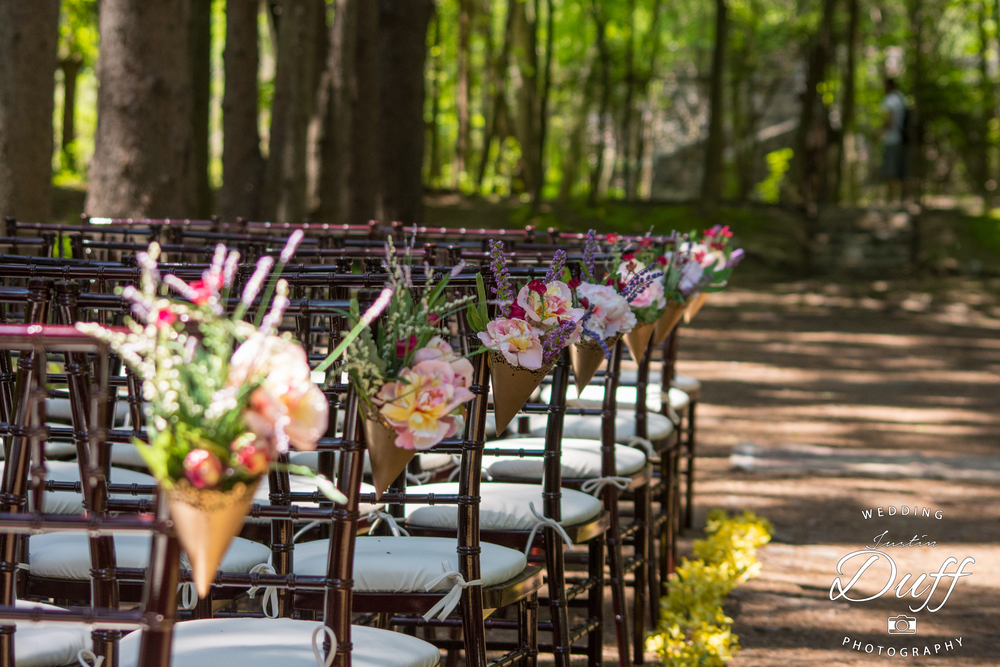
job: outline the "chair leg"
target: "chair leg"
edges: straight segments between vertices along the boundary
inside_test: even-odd
[[[634,556],[637,560],[637,565],[634,571],[633,592],[633,616],[632,620],[633,640],[633,662],[637,665],[643,664],[646,623],[646,606],[654,591],[652,584],[652,570],[650,566],[652,527],[652,521],[650,507],[650,486],[645,486],[636,490],[634,496],[635,520],[640,523],[640,529],[636,532],[634,540]]]
[[[686,495],[684,525],[686,529],[692,528],[693,524],[694,475],[696,436],[696,401],[692,401],[689,406],[688,411],[688,425],[686,443],[687,444],[686,451],[687,458],[686,469]]]
[[[569,618],[566,591],[564,545],[561,537],[553,528],[546,526],[543,530],[545,537],[546,576],[549,595],[549,602],[552,632],[553,660],[555,667],[571,667],[571,651]],[[602,542],[599,538],[590,542]],[[601,562],[603,575],[603,557]]]
[[[675,505],[676,463],[676,446],[672,446],[661,453],[661,475],[660,508],[661,518],[659,536],[659,557],[658,562],[660,573],[660,581],[665,585],[674,566],[673,557],[674,530],[675,526],[674,518],[676,511]]]
[[[588,575],[593,583],[588,600],[588,611],[589,619],[595,621],[596,627],[588,634],[588,667],[602,667],[604,625],[603,621],[604,607],[604,565],[605,561],[604,548],[604,540],[598,537],[590,540],[588,558]],[[550,598],[552,587],[550,582]],[[570,664],[567,659],[566,665]]]
[[[629,621],[625,590],[625,581],[619,508],[619,492],[616,487],[609,485],[604,487],[604,498],[605,508],[610,514],[610,525],[605,537],[607,546],[614,619],[620,667],[627,667],[631,666],[629,639]]]
[[[529,597],[520,601],[518,605],[518,624],[519,644],[521,648],[526,650],[527,654],[519,660],[520,667],[536,667],[538,654],[537,637],[537,621],[538,603],[537,592],[533,592]]]

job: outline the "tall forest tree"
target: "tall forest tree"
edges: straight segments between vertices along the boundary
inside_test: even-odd
[[[209,145],[210,127],[211,85],[211,40],[212,0],[190,0],[191,4],[189,53],[189,62],[191,69],[192,97],[192,129],[194,156],[194,169],[196,185],[196,206],[192,214],[205,219],[213,212],[212,192],[209,177],[210,149]]]
[[[59,0],[39,0],[28,2],[21,0],[0,0],[0,218],[8,216],[35,221],[47,221],[50,215],[51,203],[51,157],[53,149],[52,119],[54,106],[54,78],[57,62]],[[0,222],[0,234],[5,232]]]
[[[268,158],[266,165],[260,213],[266,220],[299,221],[307,215],[307,156],[309,131],[318,86],[317,51],[320,47],[320,38],[325,36],[325,21],[316,20],[324,6],[323,0],[283,0],[274,7],[281,11],[273,12],[277,35],[277,56]]]
[[[222,163],[223,167],[223,181],[219,198],[219,212],[223,219],[230,220],[240,217],[247,219],[258,219],[263,172],[258,125],[258,83],[259,49],[258,20],[259,0],[226,0],[226,38],[223,57],[225,74],[225,87],[222,105],[223,141]]]
[[[710,111],[708,135],[705,148],[704,170],[701,188],[701,201],[703,206],[710,208],[717,205],[722,196],[723,178],[724,118],[724,80],[725,58],[728,29],[727,7],[726,0],[716,0],[715,44],[713,52],[709,91],[709,103]]]
[[[425,86],[424,69],[427,47],[427,31],[434,6],[433,0],[379,0],[380,16],[380,100],[381,144],[380,148],[381,218],[384,222],[400,221],[406,224],[421,224],[423,220],[423,191],[422,174],[424,143],[424,118]]]
[[[190,0],[149,0],[139,3],[128,0],[103,0],[100,9],[99,27],[101,42],[97,73],[100,84],[98,99],[98,124],[85,209],[89,215],[109,217],[183,217],[195,210],[196,190],[192,128],[191,70],[188,60]]]

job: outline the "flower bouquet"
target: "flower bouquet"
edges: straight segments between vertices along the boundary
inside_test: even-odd
[[[406,263],[401,264],[390,239],[387,245],[387,264],[390,293],[379,298],[387,302],[386,316],[374,332],[367,326],[348,349],[345,369],[359,390],[359,406],[365,430],[376,495],[380,496],[404,470],[417,451],[429,449],[457,432],[464,422],[464,404],[474,397],[470,389],[473,377],[473,366],[469,360],[455,354],[443,328],[448,317],[464,309],[473,296],[449,301],[445,291],[451,275],[435,283],[429,268],[425,284],[418,297],[412,282],[409,249],[406,253]],[[358,320],[359,307],[356,299],[351,302],[351,320]]]
[[[181,542],[187,552],[198,594],[204,598],[232,538],[239,532],[259,481],[279,455],[291,445],[298,449],[314,449],[328,425],[328,402],[323,392],[312,381],[307,357],[301,346],[287,335],[275,335],[289,301],[286,281],[276,279],[303,235],[296,233],[288,241],[253,323],[244,320],[274,264],[272,256],[261,257],[231,317],[226,315],[226,305],[240,256],[220,245],[202,279],[189,284],[173,275],[160,276],[156,262],[160,247],[155,242],[135,256],[142,269],[142,287],[126,286],[121,293],[131,306],[132,317],[125,319],[129,332],[107,329],[95,323],[77,323],[76,328],[109,344],[142,381],[148,442],[134,442],[167,499]],[[322,491],[338,503],[346,501],[332,483],[304,468],[290,466],[296,473],[314,477]],[[184,299],[166,297],[168,288]]]
[[[733,269],[744,258],[744,251],[738,248],[733,250],[730,246],[733,233],[728,226],[716,225],[704,231],[701,242],[693,242],[691,250],[696,259],[707,271],[711,271],[711,280],[694,298],[684,314],[685,322],[690,322],[705,303],[710,293],[722,291],[726,286]]]
[[[636,325],[637,319],[627,298],[619,294],[615,284],[602,284],[598,278],[596,256],[601,252],[594,230],[589,230],[581,264],[582,281],[575,278],[568,281],[568,285],[573,289],[576,302],[587,311],[581,321],[581,338],[570,346],[570,356],[574,371],[575,384],[579,395],[590,381],[605,359],[610,358],[611,350],[622,336],[630,333]]]
[[[606,284],[614,286],[629,303],[636,320],[634,328],[624,336],[625,343],[636,363],[641,360],[658,321],[664,314],[668,306],[664,287],[665,267],[669,263],[661,248],[657,248],[648,232],[638,243],[638,247],[627,245],[621,248],[617,234],[608,234],[606,240],[610,243],[616,269],[606,280]]]
[[[490,267],[497,285],[492,288],[495,295],[496,317],[490,320],[487,309],[487,298],[482,277],[478,277],[479,298],[477,304],[467,312],[469,323],[487,349],[489,356],[497,433],[502,433],[554,364],[561,350],[578,339],[584,310],[573,306],[573,296],[570,286],[561,280],[566,258],[565,251],[557,251],[543,280],[533,279],[516,292],[508,271],[501,241],[490,241]]]

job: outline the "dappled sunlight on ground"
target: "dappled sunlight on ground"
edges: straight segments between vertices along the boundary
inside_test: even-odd
[[[750,509],[775,523],[774,541],[761,551],[762,576],[736,588],[727,607],[742,648],[732,663],[734,667],[786,667],[792,665],[995,665],[1000,636],[997,604],[1000,586],[1000,491],[992,484],[892,477],[889,466],[866,466],[868,477],[831,477],[792,468],[779,472],[733,470],[729,456],[737,444],[751,442],[764,449],[796,444],[945,457],[971,465],[1000,454],[1000,281],[928,280],[920,284],[868,283],[840,285],[806,282],[759,289],[739,289],[714,296],[681,337],[678,370],[703,380],[702,402],[698,406],[699,452],[695,526],[702,526],[709,508]],[[917,612],[917,634],[901,638],[887,634],[886,619],[908,609],[892,590],[872,602],[833,602],[828,597],[839,559],[853,551],[862,549],[884,530],[900,542],[924,535],[938,545],[891,549],[898,575],[936,572],[947,556],[976,558],[972,576],[960,580],[946,606],[936,613]],[[891,505],[942,509],[943,519],[903,517],[864,520],[862,510]],[[941,645],[937,656],[889,657],[850,649],[854,641],[886,647]],[[944,643],[960,636],[966,641],[961,650],[944,651]],[[877,593],[883,582],[863,582],[857,590]]]

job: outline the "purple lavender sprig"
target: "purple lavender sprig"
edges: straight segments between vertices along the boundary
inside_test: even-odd
[[[593,308],[588,308],[587,312],[580,321],[582,332],[582,334],[596,341],[603,351],[607,359],[610,359],[611,355],[611,351],[607,345],[603,337],[596,332],[586,328],[586,324],[593,312]]]
[[[594,229],[589,229],[587,235],[587,239],[585,244],[583,260],[583,268],[587,282],[595,283],[596,263],[596,255],[600,253],[600,247],[596,239],[596,233]]]
[[[515,297],[506,263],[502,241],[490,240],[490,266],[497,285],[491,289],[497,298],[501,317],[505,319],[510,317],[510,307]]]
[[[549,333],[542,342],[543,350],[543,364],[546,365],[552,362],[563,348],[567,345],[570,338],[581,321],[576,321],[571,319],[567,319],[560,325]]]
[[[561,276],[566,260],[566,252],[560,249],[555,252],[549,269],[545,276],[544,281],[547,284],[557,279]]]
[[[634,275],[626,284],[621,295],[630,303],[651,284],[663,276],[663,272],[658,270],[654,267],[650,266],[644,268]]]

